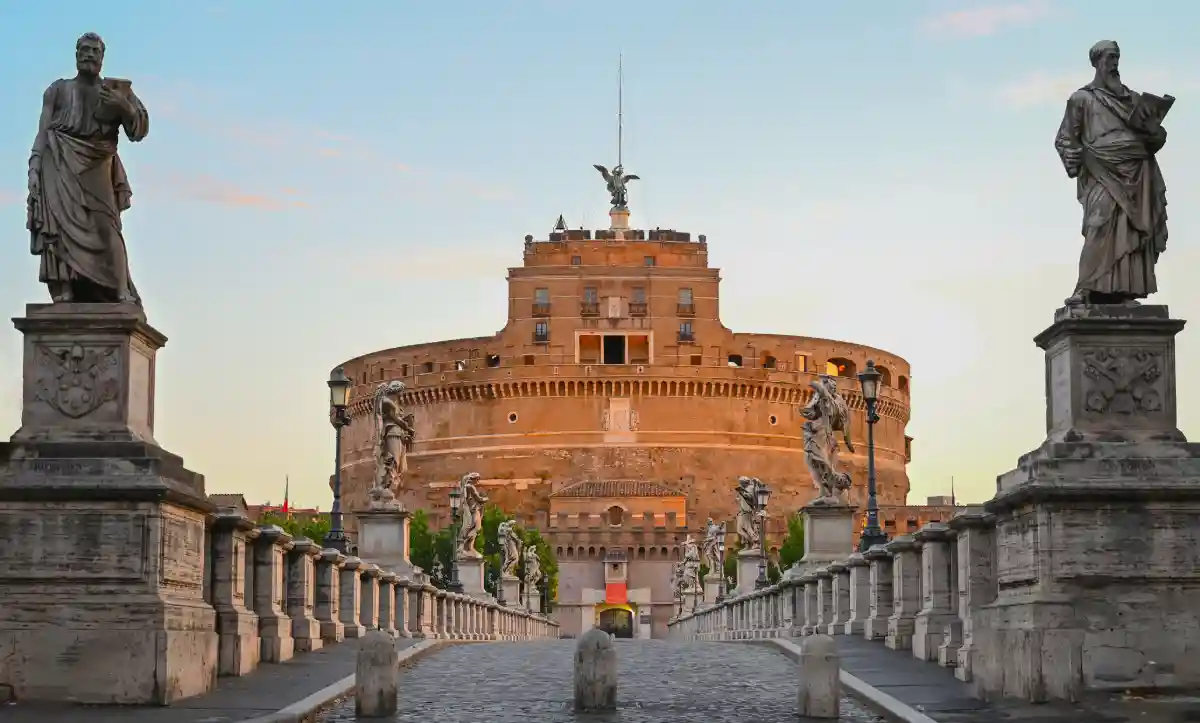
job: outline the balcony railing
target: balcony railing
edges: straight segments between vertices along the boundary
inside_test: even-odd
[[[551,312],[551,307],[549,303],[541,304],[535,302],[532,306],[532,316],[537,317],[549,317]]]
[[[628,312],[630,317],[645,317],[647,314],[647,302],[630,302],[628,305]]]
[[[580,315],[585,317],[598,316],[599,314],[599,303],[592,301],[582,301],[581,306]]]
[[[694,304],[690,303],[685,304],[680,302],[677,306],[677,316],[686,316],[690,317],[695,315],[695,309]]]
[[[681,331],[677,333],[677,343],[694,343],[695,339],[694,332],[689,332]]]

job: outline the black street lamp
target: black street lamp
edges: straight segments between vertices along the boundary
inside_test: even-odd
[[[756,488],[755,497],[760,524],[760,551],[761,557],[759,565],[758,577],[755,582],[755,589],[763,589],[770,585],[767,572],[766,519],[765,511],[772,491],[765,483],[759,482]]]
[[[457,487],[449,492],[453,526],[453,544],[450,567],[450,579],[448,588],[451,593],[462,593],[464,588],[459,578],[459,572],[457,558],[457,549],[459,533],[459,519],[460,493]]]
[[[716,532],[716,545],[721,569],[717,571],[719,581],[717,598],[715,602],[719,604],[724,601],[726,593],[726,584],[724,564],[725,562],[725,539],[726,529],[724,521]]]
[[[876,408],[881,374],[877,369],[873,361],[868,360],[864,371],[858,374],[867,413],[867,446],[868,480],[867,522],[860,537],[859,550],[864,552],[874,545],[883,544],[888,541],[887,535],[881,529],[879,523],[876,485],[874,427],[879,420]]]
[[[344,554],[348,552],[349,546],[342,526],[341,493],[341,451],[342,429],[350,423],[347,406],[352,380],[347,377],[342,367],[338,366],[332,370],[328,383],[330,398],[330,421],[335,430],[335,470],[333,480],[333,501],[330,517],[331,522],[330,529],[322,543],[325,548],[335,549]]]

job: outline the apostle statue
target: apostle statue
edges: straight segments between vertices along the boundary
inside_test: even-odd
[[[143,141],[149,131],[149,117],[145,106],[131,90],[130,80],[100,77],[105,51],[104,41],[94,33],[87,33],[76,40],[76,77],[54,81],[44,92],[40,117],[28,165],[27,226],[31,235],[31,253],[40,257],[39,280],[46,284],[54,302],[107,303],[142,303],[130,276],[120,214],[131,206],[131,188],[117,149],[120,128],[131,142]]]
[[[765,514],[765,510],[759,510],[757,503],[757,491],[762,482],[756,478],[741,476],[735,489],[739,508],[736,519],[736,525],[740,548],[745,551],[758,548],[760,544],[759,522]]]
[[[402,381],[392,381],[379,384],[373,398],[375,429],[375,457],[376,465],[374,481],[369,493],[372,509],[400,509],[396,498],[401,489],[402,476],[407,470],[407,454],[411,451],[415,438],[414,415],[405,413],[400,404],[400,397],[406,388]]]
[[[724,564],[722,557],[723,551],[720,549],[724,531],[724,523],[715,523],[711,517],[706,521],[705,535],[702,542],[701,551],[706,565],[711,573],[717,576],[722,574]]]
[[[1054,144],[1068,176],[1077,180],[1077,197],[1082,207],[1084,240],[1075,292],[1067,301],[1067,305],[1135,303],[1157,291],[1155,265],[1167,242],[1166,187],[1155,155],[1164,147],[1168,135],[1161,124],[1175,99],[1168,95],[1161,97],[1131,90],[1122,83],[1119,70],[1120,48],[1115,41],[1100,41],[1089,50],[1089,60],[1096,73],[1092,81],[1070,95]]]
[[[701,590],[700,566],[701,562],[699,548],[697,544],[689,534],[683,542],[681,566],[682,588],[685,593],[693,594]]]
[[[517,567],[521,561],[522,547],[523,543],[516,531],[514,520],[505,520],[499,524],[497,533],[502,551],[502,563],[501,576],[507,578],[515,578]]]
[[[841,493],[851,487],[851,478],[849,474],[838,469],[839,431],[848,450],[853,452],[854,448],[850,440],[848,405],[838,391],[835,379],[827,374],[810,383],[813,393],[807,405],[800,412],[806,420],[802,427],[805,461],[815,486],[821,493],[811,504],[843,504]]]
[[[477,484],[480,479],[480,474],[472,472],[462,476],[459,481],[458,490],[462,506],[460,512],[461,518],[457,538],[457,557],[479,558],[481,554],[476,549],[476,539],[482,531],[482,518],[484,505],[488,501],[488,497],[478,489]]]

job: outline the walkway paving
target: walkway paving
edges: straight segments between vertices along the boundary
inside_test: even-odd
[[[1015,701],[984,702],[972,697],[970,686],[954,677],[952,669],[916,660],[909,651],[890,650],[880,642],[865,640],[858,636],[836,636],[843,670],[940,723],[1178,723],[1185,721],[1200,721],[1200,699],[1172,696],[1146,699],[1132,696],[1099,697],[1085,705],[1045,704],[1034,705]]]
[[[435,652],[401,673],[399,684],[399,712],[394,721],[436,721],[440,723],[561,723],[585,720],[589,723],[676,723],[687,721],[710,723],[796,723],[797,671],[795,664],[772,648],[735,643],[675,642],[652,640],[618,640],[617,645],[619,685],[617,713],[576,716],[571,710],[574,640],[452,646]],[[843,700],[843,721],[850,723],[876,723],[881,720],[851,699]],[[321,723],[349,723],[355,719],[352,699],[317,719]]]
[[[349,640],[313,653],[305,653],[283,664],[265,664],[249,675],[235,678],[218,678],[218,688],[211,693],[182,701],[172,707],[150,708],[15,705],[0,707],[0,723],[166,723],[235,723],[278,711],[354,673],[359,641]],[[401,649],[414,643],[412,639],[400,639],[396,645]]]

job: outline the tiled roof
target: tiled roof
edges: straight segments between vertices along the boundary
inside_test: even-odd
[[[235,493],[219,493],[208,495],[210,501],[214,503],[219,509],[246,509],[246,503],[243,495]]]
[[[685,496],[680,492],[657,483],[641,480],[600,480],[578,482],[565,487],[554,493],[552,497],[599,498],[667,497],[680,497]]]

